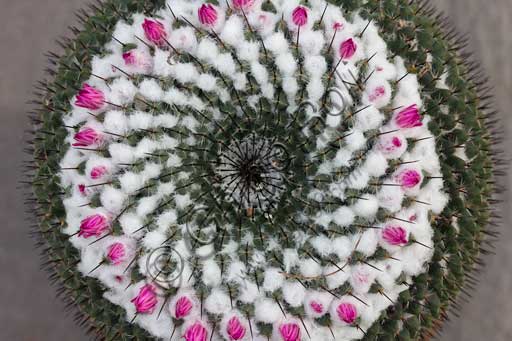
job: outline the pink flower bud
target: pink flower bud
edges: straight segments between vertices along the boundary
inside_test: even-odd
[[[90,177],[95,180],[100,178],[107,173],[107,168],[104,166],[96,166],[92,168],[90,173]]]
[[[94,129],[87,127],[83,128],[79,132],[74,135],[74,139],[76,142],[72,144],[75,147],[86,147],[95,144],[99,142],[101,138],[98,132],[97,133]]]
[[[246,331],[246,329],[241,323],[238,317],[234,316],[228,321],[227,328],[227,333],[229,336],[231,340],[238,340],[242,339],[245,335]]]
[[[300,327],[295,323],[283,323],[285,324],[281,324],[279,328],[279,332],[281,336],[283,341],[299,341],[300,339]]]
[[[321,314],[323,312],[324,308],[322,304],[316,301],[311,301],[310,304],[310,308],[311,306],[312,310],[319,314]]]
[[[402,153],[406,150],[407,147],[405,138],[401,134],[397,134],[393,135],[385,134],[380,137],[377,146],[380,151],[387,157],[392,158],[396,158],[400,157]]]
[[[155,287],[150,284],[145,284],[139,291],[138,295],[131,300],[131,301],[135,306],[137,313],[152,313],[154,310],[157,303],[157,299]]]
[[[385,87],[383,86],[378,86],[378,88],[377,86],[371,94],[370,93],[369,100],[372,102],[376,101],[376,100],[385,95]]]
[[[255,0],[232,0],[232,5],[235,10],[241,10],[246,11],[250,10],[254,6]]]
[[[421,183],[422,179],[422,178],[421,174],[417,171],[413,169],[408,169],[399,173],[398,178],[398,180],[400,184],[403,188],[410,189],[415,187]]]
[[[415,127],[422,126],[422,119],[416,104],[414,104],[400,111],[395,117],[395,121],[397,125],[401,128],[411,128]]]
[[[184,337],[186,341],[207,341],[207,335],[208,333],[206,329],[201,323],[197,322],[196,322],[186,330]]]
[[[408,243],[407,234],[406,230],[403,228],[399,226],[386,226],[382,231],[382,237],[385,241],[391,245],[396,246],[402,246],[407,244]]]
[[[175,307],[175,317],[176,319],[180,319],[185,317],[189,314],[192,309],[193,305],[192,301],[188,298],[188,297],[184,296],[177,300]]]
[[[146,18],[142,25],[146,38],[151,42],[158,46],[163,46],[167,37],[167,33],[166,33],[164,25],[160,21],[156,20],[151,20]]]
[[[152,62],[150,57],[145,53],[141,51],[136,49],[132,49],[132,50],[125,52],[122,56],[124,61],[126,65],[134,67],[140,68],[147,71],[147,70],[151,69],[152,65]]]
[[[125,260],[126,256],[125,248],[124,244],[120,243],[115,243],[111,245],[110,245],[108,249],[107,255],[106,257],[111,264],[116,265],[120,264],[121,263]]]
[[[103,92],[91,86],[86,83],[84,83],[82,87],[78,92],[75,102],[76,106],[92,110],[97,110],[104,106],[105,101],[105,97]]]
[[[339,22],[335,22],[333,25],[333,30],[338,31],[338,30],[342,30],[344,27],[343,23]]]
[[[357,49],[357,45],[356,44],[352,38],[348,38],[350,39],[345,40],[340,46],[339,52],[341,57],[341,59],[348,59],[352,57],[355,53]]]
[[[79,184],[78,187],[78,189],[81,195],[82,194],[84,196],[88,195],[87,194],[86,192],[86,188],[85,184]]]
[[[294,24],[300,27],[303,26],[307,23],[308,17],[308,13],[306,8],[302,6],[297,6],[293,11],[292,16],[292,20]]]
[[[216,8],[211,4],[203,4],[198,10],[198,17],[201,24],[207,26],[214,26],[216,23],[218,18],[218,14]]]
[[[336,311],[340,320],[348,324],[350,324],[354,323],[357,317],[357,310],[355,306],[353,304],[349,303],[342,303],[337,307]]]
[[[105,231],[109,228],[109,223],[106,217],[101,214],[94,214],[94,215],[87,217],[81,221],[79,234],[77,235],[86,238],[93,236],[99,236]]]

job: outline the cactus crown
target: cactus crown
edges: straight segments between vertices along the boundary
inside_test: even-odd
[[[492,221],[493,165],[488,105],[474,66],[466,62],[455,37],[434,19],[434,11],[424,4],[402,0],[370,1],[346,0],[328,2],[287,0],[164,1],[109,0],[93,8],[93,15],[79,14],[85,29],[65,43],[65,55],[53,59],[52,79],[44,84],[40,108],[34,116],[35,138],[31,143],[35,166],[32,182],[39,213],[38,231],[55,280],[63,285],[65,298],[81,308],[79,319],[106,339],[267,340],[383,340],[428,338],[436,331],[476,265]]]

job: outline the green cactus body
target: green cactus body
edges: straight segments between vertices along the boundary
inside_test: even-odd
[[[479,263],[493,218],[493,173],[496,169],[486,95],[473,65],[467,62],[453,35],[434,19],[435,12],[423,3],[398,0],[376,1],[214,1],[208,4],[197,1],[164,1],[109,0],[92,8],[92,15],[79,14],[85,28],[64,44],[64,55],[52,59],[52,78],[42,86],[41,106],[33,117],[36,127],[32,146],[36,171],[32,178],[39,223],[37,230],[53,279],[61,285],[64,299],[79,308],[78,320],[104,339],[269,340],[402,340],[428,338],[435,333]]]

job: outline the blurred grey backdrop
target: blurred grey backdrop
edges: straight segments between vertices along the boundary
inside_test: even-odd
[[[55,296],[55,288],[50,287],[45,273],[39,270],[39,257],[28,234],[27,224],[24,220],[23,198],[16,184],[21,178],[19,169],[23,158],[23,132],[29,127],[25,113],[31,107],[24,103],[31,98],[32,85],[43,76],[46,60],[43,53],[51,49],[56,49],[55,38],[67,33],[67,26],[76,24],[73,12],[87,4],[85,0],[0,0],[0,116],[0,284],[0,340],[89,340],[83,330],[75,325],[70,314],[64,312],[63,305]],[[495,88],[496,106],[501,112],[503,126],[508,136],[512,136],[512,117],[510,113],[512,106],[512,0],[433,0],[434,4],[449,15],[459,30],[469,34],[471,48],[481,62]],[[509,227],[512,220],[512,201],[507,191],[503,208],[504,222],[495,257],[489,258],[485,270],[481,275],[481,283],[471,299],[462,307],[461,318],[455,319],[446,326],[441,339],[473,341],[490,340],[512,340],[512,231]],[[502,182],[508,187],[512,182],[510,174]],[[506,147],[512,147],[511,139],[507,139]]]

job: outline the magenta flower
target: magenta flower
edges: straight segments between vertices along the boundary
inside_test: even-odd
[[[164,25],[160,21],[156,20],[151,20],[146,18],[142,25],[146,38],[151,42],[158,46],[164,46],[167,36]]]
[[[94,167],[93,167],[90,173],[90,177],[95,180],[100,178],[107,173],[107,168],[104,166],[96,166]]]
[[[342,60],[343,59],[350,59],[355,53],[357,49],[357,46],[355,42],[352,38],[350,38],[341,43],[339,51]]]
[[[312,310],[319,314],[321,314],[323,311],[323,305],[320,303],[315,301],[311,301],[310,304],[310,308],[311,306]]]
[[[97,110],[103,107],[105,103],[105,97],[103,92],[91,86],[86,83],[85,82],[80,90],[79,90],[75,100],[75,104],[76,106],[92,110]]]
[[[419,184],[421,183],[422,178],[421,174],[417,171],[413,169],[409,169],[402,171],[398,176],[398,180],[401,186],[408,189],[413,188]]]
[[[238,317],[234,316],[228,321],[227,328],[227,333],[229,336],[231,340],[238,340],[242,339],[245,335],[246,331],[246,329],[241,323]]]
[[[415,127],[422,126],[422,119],[416,104],[414,104],[402,110],[396,115],[395,120],[396,124],[401,128],[411,128]]]
[[[302,6],[298,6],[293,10],[292,15],[292,20],[294,24],[300,27],[305,25],[306,24],[307,24],[308,17],[308,13],[306,8]]]
[[[82,129],[79,132],[74,135],[74,139],[76,142],[72,144],[72,146],[77,147],[86,147],[94,144],[100,141],[100,134],[93,129],[88,127],[86,127]]]
[[[86,238],[93,236],[100,236],[103,232],[109,228],[109,223],[107,219],[104,215],[100,214],[95,214],[90,216],[89,216],[82,220],[80,226],[80,230],[78,236]]]
[[[131,300],[131,301],[135,306],[137,313],[152,313],[156,307],[157,301],[156,290],[154,286],[150,284],[145,284],[139,291],[138,295]]]
[[[350,324],[354,323],[357,317],[357,310],[355,306],[353,304],[349,303],[342,303],[337,307],[336,311],[340,320],[348,324]]]
[[[193,306],[192,302],[188,297],[184,296],[177,300],[175,307],[175,317],[176,319],[180,319],[186,317],[190,312]]]
[[[245,11],[250,10],[253,6],[255,2],[255,0],[232,0],[232,6],[237,10],[241,10]]]
[[[203,4],[198,10],[198,16],[200,23],[206,26],[214,26],[216,23],[218,18],[218,14],[216,8],[211,4]]]
[[[108,251],[106,257],[109,262],[114,265],[117,265],[125,261],[126,257],[126,252],[124,244],[118,242],[113,244],[109,246]]]
[[[406,230],[403,228],[399,226],[386,226],[382,231],[382,237],[385,241],[391,245],[396,246],[402,246],[407,244],[408,243],[407,234]]]
[[[186,330],[184,337],[186,341],[207,341],[207,334],[208,334],[206,329],[201,323],[197,322],[196,322]]]
[[[299,341],[300,339],[300,327],[295,323],[284,323],[279,326],[279,333],[280,333],[283,340],[284,341]]]

